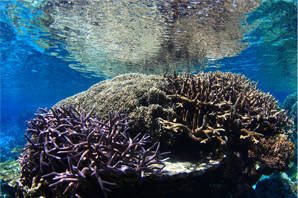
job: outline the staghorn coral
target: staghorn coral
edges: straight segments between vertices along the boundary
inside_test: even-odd
[[[257,89],[257,83],[249,81],[246,77],[228,72],[225,73],[217,71],[207,73],[201,72],[195,75],[186,73],[180,77],[174,73],[173,75],[166,75],[170,85],[167,91],[167,96],[177,105],[174,108],[176,115],[173,120],[166,120],[159,117],[159,121],[165,130],[177,133],[185,133],[194,140],[204,144],[211,144],[218,148],[215,153],[221,153],[228,146],[233,146],[245,148],[250,145],[249,155],[262,161],[268,166],[273,169],[286,169],[293,152],[294,146],[289,140],[285,128],[293,122],[289,120],[283,109],[280,109],[274,97]],[[267,151],[264,157],[258,156],[263,152]],[[206,152],[212,152],[211,150]]]
[[[63,189],[62,194],[68,197],[80,197],[77,191],[84,193],[89,186],[97,182],[105,197],[107,197],[106,191],[110,191],[105,187],[115,185],[114,183],[101,179],[104,178],[118,177],[124,174],[140,174],[142,178],[151,174],[159,175],[164,167],[164,161],[163,156],[169,152],[159,153],[160,143],[157,142],[145,150],[144,146],[148,141],[149,136],[139,134],[132,138],[128,132],[129,124],[134,121],[128,121],[129,117],[124,117],[124,115],[116,112],[113,118],[109,112],[108,117],[105,121],[99,121],[96,115],[93,119],[91,115],[95,109],[95,105],[88,114],[82,108],[80,112],[70,106],[69,108],[61,107],[48,109],[41,109],[34,119],[29,122],[29,128],[25,137],[29,141],[19,159],[21,170],[20,185],[31,197],[43,185],[48,185],[49,188],[55,189],[59,192]],[[55,194],[55,190],[50,192]]]
[[[167,121],[160,118],[160,122],[167,129],[176,132],[186,132],[193,139],[205,143],[213,138],[220,140],[222,144],[226,144],[227,138],[232,133],[242,139],[250,138],[256,145],[258,142],[258,138],[265,135],[271,135],[283,133],[282,129],[289,121],[283,110],[280,111],[273,96],[268,93],[265,93],[257,89],[257,83],[249,81],[246,77],[229,72],[223,73],[218,71],[206,73],[201,72],[196,75],[185,73],[181,78],[175,74],[166,76],[171,84],[167,92],[170,99],[177,104],[175,110],[177,114],[176,118],[172,121]]]

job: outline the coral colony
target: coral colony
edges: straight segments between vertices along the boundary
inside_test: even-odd
[[[176,104],[176,117],[172,122],[159,117],[159,121],[166,130],[170,130],[176,133],[179,132],[187,133],[192,139],[201,143],[213,142],[216,146],[216,142],[223,147],[227,146],[229,138],[236,137],[239,139],[248,139],[254,144],[250,144],[249,155],[262,161],[271,168],[281,169],[286,168],[289,158],[293,156],[294,145],[287,138],[286,132],[283,128],[291,123],[284,111],[279,109],[273,96],[265,93],[257,89],[257,83],[250,81],[244,76],[239,75],[228,72],[225,73],[217,71],[207,73],[201,72],[196,75],[186,73],[180,77],[175,74],[165,76],[170,83],[169,89],[167,91],[167,97],[171,98]],[[280,152],[284,154],[277,154]]]
[[[106,198],[109,194],[119,198],[118,192],[106,193],[115,188],[131,197],[123,188],[134,186],[136,180],[147,176],[142,185],[133,190],[138,196],[147,197],[160,193],[156,189],[156,185],[165,194],[180,191],[204,191],[207,197],[227,196],[231,194],[238,196],[256,183],[263,174],[270,174],[277,170],[284,171],[288,168],[289,160],[294,154],[294,145],[289,139],[292,122],[278,105],[274,97],[257,89],[257,83],[251,81],[240,74],[217,72],[178,75],[166,73],[165,78],[135,74],[124,74],[112,80],[99,83],[88,90],[60,102],[48,111],[42,108],[36,116],[37,118],[30,121],[26,137],[28,142],[19,160],[21,168],[21,177],[18,184],[23,196],[33,197],[33,193],[52,197],[62,194],[66,197],[90,196],[89,190],[97,186]],[[100,121],[99,116],[103,117],[108,108],[122,109],[128,117],[116,112],[114,116],[108,113],[108,119]],[[171,161],[166,161],[165,155],[170,153],[162,150],[171,150]],[[155,142],[149,148],[145,147],[150,140]],[[162,177],[164,181],[156,180],[154,175]],[[129,96],[134,104],[126,103]],[[183,188],[177,188],[181,183],[185,184]],[[110,94],[110,88],[117,91]],[[151,85],[145,89],[143,85]],[[213,188],[214,184],[221,188]],[[130,121],[130,117],[136,121]],[[183,168],[182,164],[188,164]],[[88,109],[89,113],[84,112]]]
[[[20,182],[25,186],[31,188],[39,182],[46,180],[51,188],[61,189],[62,185],[65,188],[62,194],[71,193],[71,197],[81,197],[76,193],[82,186],[89,185],[93,182],[97,182],[101,189],[105,197],[107,197],[107,186],[117,184],[102,180],[102,176],[117,177],[126,174],[139,174],[143,177],[152,174],[159,175],[164,167],[164,161],[168,159],[162,157],[169,152],[159,153],[160,143],[156,142],[149,148],[145,150],[144,145],[148,143],[149,136],[145,135],[141,136],[141,133],[134,137],[130,137],[128,132],[129,126],[133,121],[128,121],[130,118],[116,112],[113,118],[109,112],[107,121],[99,121],[96,115],[94,119],[90,116],[94,109],[94,107],[87,115],[83,109],[79,112],[71,107],[67,108],[61,107],[59,108],[51,108],[49,112],[45,109],[40,109],[40,113],[36,114],[37,118],[30,121],[26,137],[28,141],[24,151],[19,159],[21,170],[21,177]]]

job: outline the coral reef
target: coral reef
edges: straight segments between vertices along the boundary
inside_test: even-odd
[[[112,190],[108,197],[128,196],[151,197],[163,193],[164,197],[171,197],[173,193],[185,196],[192,196],[198,193],[204,197],[236,197],[243,196],[259,179],[264,174],[270,174],[277,170],[284,171],[288,169],[289,161],[293,154],[294,146],[289,140],[292,122],[278,105],[274,97],[257,89],[257,83],[251,81],[242,75],[219,71],[215,72],[179,75],[175,74],[166,74],[164,78],[159,76],[135,74],[126,74],[96,84],[87,90],[57,103],[54,107],[64,112],[62,106],[67,107],[72,104],[74,109],[83,109],[88,112],[87,116],[110,120],[106,115],[107,111],[119,111],[136,121],[131,125],[130,136],[139,138],[146,137],[144,141],[158,142],[162,143],[157,145],[162,155],[166,151],[171,151],[170,160],[160,163],[157,158],[153,165],[146,168],[155,167],[154,172],[139,171],[140,176],[147,176],[142,179],[142,185],[138,185],[137,178],[129,176],[128,172],[135,168],[126,165],[110,172],[113,176],[105,174],[99,176],[102,181],[119,184],[116,191],[114,185],[108,185]],[[82,195],[91,188],[83,188],[85,179],[81,179],[80,171],[85,173],[82,168],[72,170],[76,177],[68,178],[71,173],[70,167],[60,172],[50,173],[40,179],[42,185],[47,183],[53,188],[62,184],[62,189],[66,191],[65,195],[75,193],[74,188],[78,182],[82,188],[78,189],[77,194]],[[84,150],[80,150],[80,156],[70,162],[75,166],[88,164],[95,165],[87,159],[85,163],[80,159],[90,155]],[[50,161],[34,162],[43,170],[34,170],[40,172],[51,168]],[[96,174],[91,170],[87,177],[96,183]],[[103,186],[99,190],[105,191],[107,184],[103,182]],[[151,150],[149,155],[153,156],[156,151]],[[38,182],[30,188],[38,188]],[[118,169],[128,171],[125,175]],[[74,142],[68,138],[65,143]],[[160,175],[163,181],[153,175]],[[48,181],[52,178],[55,179],[54,183]],[[56,147],[52,145],[47,151]],[[88,146],[88,135],[85,141]],[[42,154],[46,157],[46,149]],[[48,154],[56,156],[54,152]],[[68,181],[62,182],[62,178]],[[31,130],[36,130],[33,126]],[[74,157],[76,153],[71,153]],[[29,143],[30,147],[34,146]],[[119,173],[120,177],[116,177]]]
[[[45,188],[42,192],[46,193],[46,197],[56,196],[61,194],[67,197],[82,197],[78,194],[88,193],[88,187],[97,183],[105,196],[107,198],[107,191],[111,191],[105,186],[113,186],[117,184],[109,181],[111,177],[118,177],[124,174],[128,174],[139,175],[143,177],[153,174],[158,176],[164,167],[164,161],[169,158],[163,159],[163,156],[169,152],[159,153],[160,143],[157,142],[148,148],[143,147],[148,143],[148,135],[140,133],[132,138],[128,132],[130,123],[129,118],[116,112],[114,118],[109,112],[108,117],[105,121],[101,121],[96,117],[90,117],[95,108],[94,106],[88,114],[82,108],[80,112],[71,107],[50,108],[50,111],[41,108],[35,119],[28,122],[29,126],[26,137],[29,143],[25,146],[25,150],[20,156],[19,161],[21,169],[21,176],[19,182],[25,197],[29,195],[34,196],[38,196],[38,189]]]

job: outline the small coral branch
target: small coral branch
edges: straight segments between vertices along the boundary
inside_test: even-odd
[[[252,141],[256,144],[259,142],[255,137],[255,136],[260,137],[260,136],[264,136],[263,134],[254,132],[255,131],[250,131],[244,128],[243,128],[239,131],[247,134],[246,136],[242,135],[241,134],[240,139],[245,139],[250,137]]]
[[[215,129],[209,126],[207,126],[206,122],[206,118],[204,115],[203,120],[203,125],[197,128],[190,129],[185,125],[178,123],[170,122],[161,118],[159,118],[159,123],[162,124],[165,129],[170,130],[174,132],[184,132],[188,134],[188,136],[192,138],[193,140],[198,141],[201,143],[205,143],[212,138],[220,135],[219,131],[226,131],[222,128],[219,128]],[[226,144],[226,140],[225,142],[222,138],[217,138],[223,143],[221,144]],[[204,137],[205,135],[205,139]]]

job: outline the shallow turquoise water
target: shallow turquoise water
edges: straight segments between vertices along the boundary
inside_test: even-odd
[[[22,147],[26,140],[22,138],[26,125],[25,120],[31,119],[38,107],[50,107],[62,99],[87,89],[94,84],[122,73],[137,72],[152,74],[160,74],[175,70],[179,72],[187,71],[191,72],[220,70],[241,73],[254,81],[258,81],[258,87],[265,92],[270,92],[282,103],[287,95],[297,91],[297,1],[265,1],[261,2],[253,1],[255,5],[240,3],[245,1],[231,1],[217,14],[217,4],[222,6],[221,1],[210,1],[200,2],[190,1],[175,11],[167,1],[109,1],[113,4],[91,1],[61,1],[55,0],[49,1],[1,0],[1,9],[1,162],[17,155],[10,152],[16,146]]]

